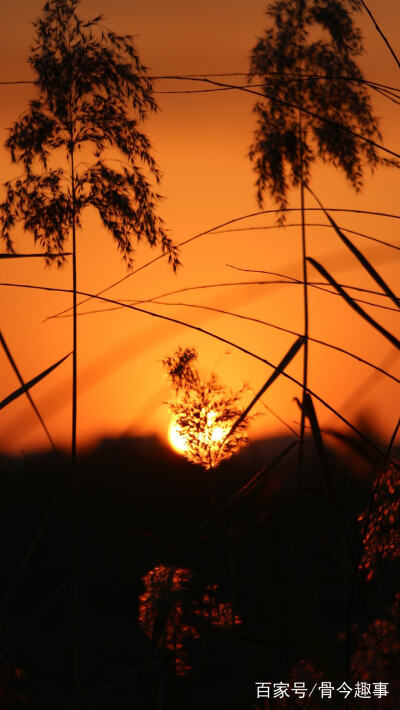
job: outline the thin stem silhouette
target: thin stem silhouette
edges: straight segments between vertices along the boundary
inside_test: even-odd
[[[244,231],[258,231],[293,228],[301,226],[301,222],[298,223],[266,225],[258,226],[237,228],[221,230],[217,230],[213,233],[218,234],[232,233]],[[351,234],[355,235],[393,249],[400,251],[400,246],[371,236],[364,233],[340,226],[340,229]],[[307,228],[314,227],[333,229],[332,224],[307,222]]]
[[[263,320],[240,314],[214,307],[197,304],[193,304],[181,302],[175,303],[153,300],[150,302],[158,305],[177,306],[184,306],[202,309],[239,318],[251,322],[255,322],[278,330],[290,334],[300,337],[301,333]],[[400,379],[378,366],[360,356],[353,353],[344,348],[310,336],[308,336],[309,341],[332,349],[346,355],[367,366],[373,368],[376,372],[385,376],[400,384]]]
[[[176,245],[178,249],[202,237],[215,233],[220,229],[231,224],[264,214],[275,214],[278,212],[297,212],[302,210],[299,208],[274,208],[276,209],[261,210],[228,220],[213,227],[196,234],[180,242]],[[114,282],[105,287],[95,294],[100,296],[141,271],[147,268],[166,256],[167,255],[163,253],[151,259]],[[372,215],[396,219],[400,219],[400,214],[396,214],[366,210],[359,209],[326,207],[325,209],[331,212],[343,212],[347,213]],[[71,310],[70,307],[47,317],[44,321],[63,315]],[[313,211],[324,212],[320,207],[306,207],[305,212]],[[79,301],[78,306],[87,302],[90,298]]]
[[[400,67],[400,62],[393,48],[388,39],[379,26],[375,18],[367,5],[364,0],[359,0],[361,4],[371,19],[376,29],[382,38],[388,48],[399,69]]]
[[[77,468],[77,233],[81,226],[81,212],[89,205],[96,209],[104,226],[111,234],[128,267],[132,264],[135,245],[142,239],[152,247],[159,246],[175,272],[179,264],[177,251],[156,211],[156,204],[160,197],[152,188],[149,178],[159,182],[160,176],[148,137],[138,129],[144,119],[158,108],[153,96],[153,87],[139,58],[132,35],[121,36],[99,25],[100,16],[84,22],[77,14],[78,0],[48,0],[34,25],[36,33],[29,60],[35,75],[36,97],[10,130],[6,145],[13,161],[23,165],[23,176],[5,183],[6,196],[0,207],[0,235],[8,252],[15,252],[11,232],[19,221],[44,251],[56,257],[60,266],[64,260],[64,243],[72,237],[72,292],[73,330],[71,470],[72,587],[71,591],[72,613],[74,709],[81,710],[83,703],[80,662],[79,598],[79,521]],[[117,149],[129,162],[115,170],[107,165],[106,153],[111,148]],[[69,167],[49,168],[49,159],[58,150],[62,151]],[[75,156],[82,149],[92,151],[89,166],[82,161],[76,165]]]
[[[43,418],[39,410],[32,397],[31,393],[27,389],[26,395],[30,404],[38,419],[48,439],[51,446],[55,453],[58,453],[56,446],[53,439]],[[21,386],[25,386],[25,382],[20,372],[12,355],[1,331],[0,332],[0,342],[7,357],[21,385]]]
[[[107,303],[119,306],[185,327],[213,338],[230,346],[247,355],[254,358],[275,370],[276,366],[267,359],[234,342],[215,333],[213,333],[201,327],[184,321],[118,301],[84,291],[78,290],[77,294],[88,299],[94,298]],[[400,469],[400,465],[393,460],[388,458],[386,454],[368,437],[332,406],[308,387],[308,393],[327,408],[331,412],[335,414],[343,423],[351,429],[371,448],[381,457],[385,459],[397,469]],[[64,293],[71,293],[71,289],[66,289],[43,286],[34,286],[26,284],[16,284],[1,282],[0,286],[18,288],[23,288],[53,292]],[[295,384],[302,388],[302,383],[294,377],[283,371],[281,375]]]
[[[303,400],[302,404],[298,454],[297,481],[298,490],[301,486],[303,465],[304,460],[305,412],[305,400],[308,382],[308,364],[309,342],[309,314],[307,262],[305,213],[304,177],[303,162],[303,140],[302,111],[300,107],[298,120],[299,124],[299,143],[300,157],[299,161],[300,171],[300,190],[301,212],[301,245],[303,280],[303,306],[304,328],[303,370]],[[302,103],[300,94],[300,104]]]

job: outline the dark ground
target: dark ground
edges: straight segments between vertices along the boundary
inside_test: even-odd
[[[358,513],[366,507],[377,465],[375,458],[351,446],[341,447],[341,454],[329,452],[329,468],[322,470],[318,459],[308,446],[301,492],[296,492],[296,448],[272,470],[264,473],[256,486],[215,516],[210,507],[210,474],[184,460],[153,438],[129,438],[103,441],[79,458],[81,669],[86,708],[156,710],[252,710],[265,707],[256,703],[255,682],[302,681],[328,680],[337,686],[346,679],[344,631],[346,627],[352,576],[349,555],[355,555],[359,541]],[[27,460],[1,456],[1,537],[2,541],[0,647],[1,657],[0,708],[37,708],[42,710],[72,707],[71,537],[67,460],[52,454],[31,454]],[[283,438],[256,442],[221,466],[217,489],[217,508],[290,444],[290,439]],[[190,568],[195,578],[182,590],[168,590],[154,599],[153,644],[138,623],[138,598],[144,592],[143,576],[158,563],[170,568]],[[160,645],[172,609],[180,602],[186,625],[196,624],[201,638],[186,638],[184,646],[191,669],[183,678],[175,675],[174,654]],[[232,626],[206,623],[204,616],[193,616],[193,607],[204,597],[204,589],[214,585],[215,603],[231,604],[243,623]],[[380,615],[369,592],[363,584],[356,587],[353,621],[362,629]],[[393,569],[369,587],[390,602],[399,584]],[[343,707],[343,702],[305,700],[292,704],[277,699],[266,707]],[[345,707],[394,708],[390,699],[351,701]],[[339,513],[327,492],[325,475],[330,475]],[[382,681],[382,662],[377,656],[376,676],[370,681]],[[211,515],[211,523],[196,533],[196,528]],[[298,667],[301,660],[310,661],[312,668]]]

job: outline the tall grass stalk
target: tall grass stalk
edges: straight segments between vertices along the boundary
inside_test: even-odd
[[[305,189],[303,163],[303,139],[302,112],[300,107],[299,112],[299,143],[300,157],[299,161],[300,171],[300,190],[301,212],[301,245],[303,280],[303,314],[304,322],[303,371],[303,377],[302,382],[303,386],[301,414],[298,455],[297,478],[297,488],[300,489],[302,484],[302,474],[304,459],[305,416],[305,399],[307,391],[308,381],[308,364],[309,342],[309,311],[308,288],[307,259],[306,236],[305,211]]]
[[[73,349],[72,372],[72,423],[70,499],[71,511],[72,545],[72,579],[71,590],[73,650],[73,672],[75,695],[75,709],[79,710],[83,705],[81,678],[80,643],[80,613],[79,590],[80,537],[79,524],[80,515],[79,508],[79,500],[78,477],[76,462],[77,434],[77,360],[78,356],[77,343],[77,261],[76,238],[76,200],[74,154],[74,136],[72,130],[72,106],[71,109],[70,160],[71,171],[70,169],[72,208],[72,270],[73,292]]]

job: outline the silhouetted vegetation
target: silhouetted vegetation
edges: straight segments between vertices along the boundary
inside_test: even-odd
[[[106,439],[77,455],[77,237],[84,208],[94,206],[130,269],[138,241],[158,247],[175,272],[179,254],[155,208],[159,197],[150,183],[160,178],[149,140],[139,127],[149,113],[157,110],[152,86],[130,35],[119,35],[104,27],[100,16],[84,22],[77,14],[78,0],[48,0],[34,26],[36,35],[30,58],[37,95],[9,132],[6,148],[23,175],[5,183],[5,199],[0,206],[0,233],[6,250],[2,257],[35,256],[16,254],[11,232],[19,224],[32,235],[47,263],[72,257],[73,346],[71,352],[25,383],[2,333],[0,342],[20,386],[0,402],[1,410],[25,394],[53,446],[53,452],[0,457],[3,554],[0,575],[0,708],[71,708],[78,710],[141,708],[148,710],[264,710],[297,707],[319,708],[324,701],[308,691],[329,680],[339,690],[330,708],[344,707],[397,708],[399,695],[400,625],[399,565],[400,473],[396,444],[399,422],[388,445],[381,442],[369,422],[353,423],[309,386],[308,342],[317,342],[372,367],[375,374],[400,381],[382,367],[336,345],[310,337],[307,264],[311,264],[325,281],[312,285],[336,294],[363,320],[399,350],[400,340],[347,292],[356,286],[345,286],[306,251],[305,189],[315,197],[333,232],[379,289],[368,293],[388,299],[399,310],[400,300],[389,284],[327,211],[310,187],[311,167],[317,156],[341,168],[356,191],[361,187],[364,167],[397,166],[398,155],[378,143],[381,137],[370,99],[371,86],[355,63],[363,47],[352,13],[366,7],[362,0],[275,0],[266,6],[271,25],[252,51],[249,78],[262,80],[262,92],[236,87],[261,96],[255,107],[258,122],[250,155],[257,174],[257,195],[260,206],[267,190],[276,202],[278,221],[282,227],[290,188],[300,186],[303,281],[274,274],[303,286],[304,333],[274,326],[297,338],[277,365],[240,344],[192,324],[110,298],[110,303],[187,326],[256,358],[273,370],[245,408],[246,387],[232,392],[213,374],[203,379],[194,365],[198,351],[184,346],[162,361],[176,394],[169,404],[185,456],[176,455],[155,437]],[[30,391],[71,355],[73,362],[71,455],[57,449]],[[253,407],[279,377],[299,387],[300,428],[285,424],[291,435],[248,443],[247,430]],[[290,685],[292,696],[257,694],[256,683]],[[326,407],[347,429],[321,427],[316,404]],[[301,382],[287,370],[301,349],[304,357]],[[371,682],[390,686],[389,693],[365,695]],[[347,699],[346,688],[360,691]],[[84,292],[86,299],[102,297]],[[71,238],[72,252],[64,251]]]
[[[106,440],[80,456],[78,469],[81,540],[80,578],[81,582],[82,677],[87,707],[122,708],[133,701],[136,707],[155,706],[162,694],[164,709],[254,706],[255,680],[288,678],[300,659],[311,662],[324,678],[343,681],[343,628],[351,571],[339,552],[343,547],[342,525],[326,496],[320,462],[306,440],[306,480],[303,494],[296,496],[293,474],[296,464],[295,448],[271,471],[267,467],[291,441],[286,439],[259,441],[223,463],[220,498],[226,505],[209,518],[209,472],[164,448],[155,438],[134,439]],[[20,689],[9,707],[20,707],[19,693],[23,693],[25,707],[67,707],[71,681],[70,653],[72,640],[68,600],[68,498],[60,494],[46,530],[2,613],[1,657],[13,674],[18,668]],[[56,454],[35,454],[26,460],[2,457],[2,538],[7,540],[2,561],[3,596],[59,487],[62,474]],[[346,480],[346,515],[353,552],[361,541],[357,517],[368,504],[369,484],[376,468],[367,451],[357,454],[350,443],[340,456],[329,450],[328,457],[335,474],[334,486],[338,496]],[[381,598],[391,593],[396,561],[386,561],[386,571],[377,584],[359,584],[371,614],[376,612]],[[362,645],[357,651],[356,679],[371,665],[375,646],[370,642],[363,656]],[[361,605],[353,619],[361,634],[369,633],[368,619]],[[156,593],[148,575],[161,573]],[[294,671],[297,680],[307,681],[310,672]],[[249,471],[261,473],[249,487]],[[352,476],[355,465],[364,475]]]

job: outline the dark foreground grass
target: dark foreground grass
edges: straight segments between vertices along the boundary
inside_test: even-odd
[[[80,645],[85,708],[116,709],[134,708],[173,710],[182,708],[227,710],[271,707],[256,699],[256,682],[328,680],[336,686],[346,680],[346,633],[354,573],[352,564],[360,545],[358,514],[366,509],[378,463],[366,453],[348,446],[347,454],[325,450],[334,494],[343,514],[338,515],[311,439],[307,440],[303,487],[299,492],[295,489],[296,447],[283,456],[291,441],[283,438],[256,442],[221,466],[216,499],[217,512],[209,521],[209,474],[172,453],[153,438],[104,440],[79,458],[80,590]],[[4,543],[1,570],[2,610],[0,646],[4,707],[52,709],[72,706],[72,637],[70,617],[70,537],[68,500],[61,460],[54,454],[36,454],[23,459],[2,457],[1,535]],[[359,635],[375,629],[372,622],[391,623],[396,610],[392,602],[397,589],[395,565],[389,563],[367,584],[359,574],[353,594],[351,656],[356,663],[350,685],[371,672],[371,652],[375,655],[376,671],[370,681],[388,681],[395,694],[396,673],[393,667],[398,646],[369,641],[368,657],[358,650]],[[139,600],[145,589],[143,578],[157,568],[165,583],[154,584],[147,602],[147,621],[139,625]],[[393,696],[368,701],[371,708],[395,707]],[[38,545],[25,557],[43,519],[47,519]],[[176,583],[181,570],[188,570],[188,583]],[[321,707],[310,700],[296,700],[300,707]],[[175,657],[184,650],[184,670],[178,668]],[[287,707],[284,700],[275,700],[273,707]],[[347,706],[357,708],[360,701],[352,700]],[[332,699],[330,707],[343,707]]]

